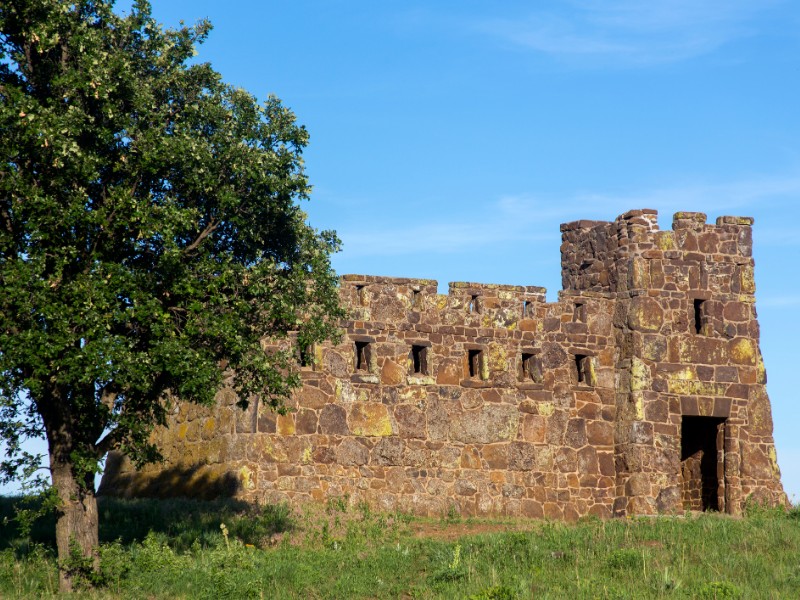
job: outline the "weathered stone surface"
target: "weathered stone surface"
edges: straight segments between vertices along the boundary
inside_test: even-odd
[[[279,416],[255,398],[247,412],[238,413],[235,391],[224,386],[211,409],[182,403],[169,417],[169,428],[154,432],[168,463],[136,473],[129,462],[110,457],[101,492],[127,495],[141,493],[229,494],[246,500],[319,501],[343,495],[384,508],[440,516],[452,506],[465,515],[501,514],[573,520],[585,515],[599,516],[668,513],[707,509],[739,514],[748,495],[773,505],[785,502],[779,475],[755,308],[751,219],[723,216],[712,226],[701,213],[676,214],[673,231],[659,232],[656,211],[644,209],[627,212],[612,222],[582,221],[562,225],[562,290],[556,302],[547,302],[543,288],[455,282],[446,294],[438,294],[436,281],[352,275],[341,278],[340,295],[350,312],[340,344],[316,344],[313,366],[298,366],[302,385],[286,402],[287,414]]]
[[[382,404],[368,403],[370,404],[354,404],[351,409],[349,416],[349,421],[350,429],[354,435],[361,436],[387,436],[392,434],[392,428],[387,407]]]
[[[330,396],[317,387],[305,386],[296,391],[294,395],[299,406],[305,408],[318,410],[325,406],[330,401]]]
[[[407,373],[407,370],[392,360],[386,360],[383,365],[381,372],[381,383],[388,385],[397,385],[404,381]]]
[[[394,415],[398,428],[398,435],[404,438],[425,438],[427,434],[426,429],[426,416],[424,411],[412,405],[403,404],[397,406],[394,411]]]
[[[352,466],[365,465],[369,460],[369,451],[366,446],[354,439],[350,438],[345,438],[336,449],[336,460],[338,464],[346,466]]]
[[[639,296],[632,299],[628,310],[628,325],[633,331],[652,332],[659,332],[663,323],[663,310],[656,299],[644,296]]]
[[[491,469],[498,469],[503,470],[508,468],[508,444],[492,444],[484,446],[482,454],[488,468]]]
[[[395,438],[382,438],[372,451],[374,462],[381,465],[402,465],[405,445],[401,439]]]
[[[536,448],[533,444],[516,442],[508,445],[508,463],[511,470],[527,471],[533,469],[536,464]]]
[[[300,409],[295,416],[295,426],[297,434],[311,434],[316,433],[317,429],[318,419],[316,411],[308,409]]]
[[[467,444],[481,443],[485,444],[512,439],[516,436],[519,418],[519,413],[513,406],[503,405],[488,405],[479,409],[467,411],[453,415],[450,428],[450,439]]]
[[[458,360],[446,360],[441,362],[437,375],[437,384],[442,385],[458,385],[463,377],[463,366],[462,362],[459,358]]]
[[[327,404],[320,413],[319,426],[321,433],[331,435],[348,435],[350,432],[347,422],[345,409],[339,405],[331,404]]]

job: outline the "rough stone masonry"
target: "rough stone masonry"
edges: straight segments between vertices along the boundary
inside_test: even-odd
[[[703,213],[675,213],[672,231],[659,231],[656,210],[626,212],[613,222],[580,221],[562,225],[562,289],[557,302],[547,303],[544,288],[451,282],[448,295],[438,295],[436,281],[351,275],[341,277],[341,298],[351,311],[341,343],[297,352],[303,383],[290,402],[291,412],[280,416],[255,402],[242,412],[231,389],[220,390],[215,408],[180,403],[167,426],[154,433],[167,462],[136,471],[124,456],[110,456],[100,492],[122,496],[229,495],[260,502],[299,502],[345,496],[378,508],[438,516],[455,509],[463,515],[503,514],[571,520],[587,514],[602,517],[712,510],[738,515],[748,501],[777,505],[786,503],[776,457],[756,313],[750,218],[724,216],[709,226]]]

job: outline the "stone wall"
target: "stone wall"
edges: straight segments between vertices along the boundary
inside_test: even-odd
[[[776,460],[754,302],[751,218],[721,217],[713,227],[698,213],[677,213],[671,231],[659,231],[654,210],[629,211],[612,223],[584,221],[562,225],[562,274],[564,285],[557,302],[547,303],[543,288],[451,282],[448,295],[438,295],[436,281],[345,275],[339,293],[351,312],[340,345],[317,345],[300,366],[304,386],[290,400],[291,413],[279,416],[253,401],[247,411],[237,410],[231,389],[222,389],[213,410],[180,403],[168,427],[155,433],[167,462],[136,472],[121,455],[110,456],[100,493],[123,495],[232,495],[261,502],[321,500],[344,495],[377,507],[438,516],[454,509],[466,515],[505,514],[558,519],[712,509],[738,514],[748,496],[772,504],[785,502]]]

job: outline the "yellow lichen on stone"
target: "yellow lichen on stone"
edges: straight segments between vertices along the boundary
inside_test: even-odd
[[[768,451],[768,455],[772,466],[773,472],[777,478],[780,478],[780,470],[777,458],[776,450],[774,446],[770,446]]]
[[[177,432],[178,439],[183,440],[185,440],[188,428],[188,424],[184,423],[183,423],[179,425]]]
[[[727,388],[726,384],[722,384],[692,380],[669,380],[668,387],[670,393],[682,395],[709,396],[724,396],[726,392]]]
[[[733,361],[738,364],[757,365],[757,354],[754,342],[747,338],[741,338],[732,342],[730,349],[730,356]]]
[[[212,434],[214,432],[216,425],[216,420],[212,417],[208,417],[210,418],[205,419],[203,426],[204,433],[208,434]]]
[[[312,447],[308,446],[304,448],[301,459],[304,464],[309,464],[313,461],[313,457],[311,448]]]
[[[358,404],[354,405],[350,413],[350,428],[353,433],[358,436],[373,436],[380,437],[392,435],[392,427],[387,408],[384,404],[371,403],[366,404]]]
[[[674,239],[674,235],[672,231],[662,231],[657,233],[655,237],[656,243],[661,250],[666,251],[675,249]]]
[[[269,458],[273,462],[284,462],[288,461],[288,456],[285,449],[282,444],[278,445],[273,444],[273,442],[268,436],[260,436],[254,437],[253,446],[253,450],[255,455]]]
[[[243,466],[239,471],[239,478],[241,482],[242,488],[249,490],[254,488],[254,482],[252,478],[252,473],[247,466]]]
[[[597,382],[596,365],[597,361],[597,357],[587,357],[585,360],[584,372],[585,384],[596,388]]]
[[[554,412],[554,404],[551,402],[543,402],[538,405],[538,413],[543,416],[551,416]]]
[[[633,357],[631,364],[631,391],[640,391],[650,389],[650,370],[647,364],[645,363],[637,357]]]
[[[648,266],[642,258],[637,257],[632,260],[632,267],[630,273],[630,282],[633,288],[638,289],[643,289],[649,287],[649,270]]]
[[[743,266],[740,271],[740,277],[741,291],[750,294],[754,294],[756,290],[753,267]]]
[[[671,373],[667,375],[667,380],[693,380],[697,379],[695,368],[690,366],[686,366],[686,367],[677,371]]]
[[[488,371],[505,371],[508,367],[507,354],[505,349],[499,344],[493,343],[489,345],[488,352]],[[483,373],[481,378],[488,379],[488,372],[484,378]]]
[[[343,403],[352,403],[358,400],[358,394],[349,381],[336,380],[334,393],[337,400]]]
[[[633,413],[633,420],[644,420],[644,400],[642,392],[635,392],[631,394]]]
[[[504,422],[505,426],[497,430],[497,437],[504,440],[511,440],[516,439],[519,428],[519,412],[512,412],[510,418]]]
[[[767,378],[765,364],[763,360],[763,357],[759,354],[757,362],[757,382],[761,384],[765,384],[767,382]]]
[[[295,426],[294,416],[292,414],[282,415],[278,414],[277,417],[277,424],[276,422],[277,433],[281,435],[294,435],[296,431]]]
[[[645,339],[642,344],[642,357],[652,361],[658,362],[663,360],[666,350],[666,345],[655,339]]]
[[[628,317],[628,323],[631,328],[638,331],[654,332],[658,332],[661,328],[663,324],[663,311],[656,300],[643,296],[639,296],[631,301]]]
[[[427,390],[423,387],[408,387],[406,388],[401,388],[401,390],[398,394],[399,398],[406,401],[413,401],[425,399],[427,396]]]
[[[447,306],[448,300],[450,296],[442,294],[437,294],[435,297],[435,305],[438,310],[444,310]]]

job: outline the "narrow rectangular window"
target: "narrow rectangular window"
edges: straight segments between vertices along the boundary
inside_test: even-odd
[[[575,356],[576,382],[578,385],[597,387],[597,380],[594,359],[592,356],[577,354]]]
[[[362,306],[367,306],[366,297],[366,285],[356,285],[355,287],[359,304]]]
[[[586,305],[583,303],[576,303],[574,307],[573,320],[574,322],[585,323],[586,321]]]
[[[467,356],[468,362],[468,373],[470,378],[477,378],[481,377],[482,365],[482,350],[478,349],[470,349]]]
[[[707,311],[706,300],[695,298],[693,301],[693,318],[694,332],[697,334],[703,334],[704,328],[707,318]]]
[[[412,364],[413,374],[428,375],[428,347],[419,345],[412,345]]]
[[[532,310],[532,302],[527,300],[523,300],[522,313],[522,317],[526,319],[526,318],[530,318]]]
[[[422,297],[420,290],[412,290],[411,305],[413,309],[418,310],[422,309],[422,301],[421,303]]]
[[[370,371],[371,347],[369,342],[357,341],[355,342],[356,364],[356,371]]]
[[[586,362],[589,356],[577,354],[575,356],[575,362],[577,373],[577,383],[586,385],[587,381],[587,366]]]
[[[480,313],[479,296],[476,294],[470,296],[470,300],[468,306],[468,312],[473,313]]]
[[[525,353],[523,352],[521,356],[521,374],[520,381],[524,382],[529,381],[536,383],[541,383],[543,379],[542,366],[541,359],[538,354],[532,353]]]

